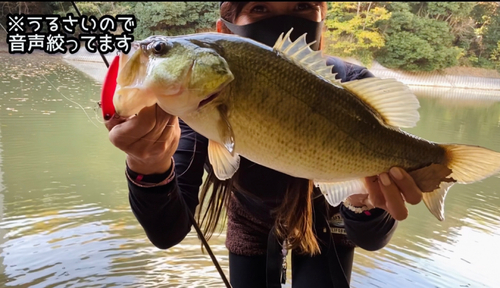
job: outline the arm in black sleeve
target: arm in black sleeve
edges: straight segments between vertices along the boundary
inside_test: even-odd
[[[386,246],[392,237],[397,227],[397,222],[389,213],[382,209],[376,208],[370,210],[371,215],[366,215],[362,213],[357,214],[347,208],[341,204],[340,207],[340,211],[341,215],[344,220],[345,229],[347,234],[347,238],[363,249],[370,251],[378,250]]]
[[[174,154],[176,176],[172,182],[162,186],[147,188],[139,187],[128,179],[129,195],[129,200],[133,213],[143,228],[150,241],[157,247],[161,249],[167,249],[181,242],[189,232],[192,225],[189,218],[188,211],[193,214],[199,201],[198,197],[200,185],[201,187],[208,142],[206,138],[195,132],[183,122],[179,120],[181,135],[178,148]],[[151,179],[154,175],[148,175]]]

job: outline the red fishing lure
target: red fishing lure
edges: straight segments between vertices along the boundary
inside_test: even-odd
[[[107,73],[102,87],[101,96],[101,107],[104,119],[109,120],[115,113],[115,109],[113,103],[113,98],[116,88],[117,83],[116,82],[119,65],[119,56],[115,56],[115,57],[110,66]]]

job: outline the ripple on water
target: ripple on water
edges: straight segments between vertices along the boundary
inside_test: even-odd
[[[201,252],[200,241],[193,231],[179,245],[167,250],[159,250],[151,244],[130,210],[123,173],[123,154],[109,144],[105,130],[93,128],[84,111],[93,117],[100,90],[100,84],[53,57],[4,57],[0,55],[0,59],[5,69],[0,69],[0,131],[2,150],[0,156],[4,181],[0,185],[3,198],[3,217],[0,226],[0,256],[2,260],[0,286],[23,287],[222,287],[222,281],[209,256]],[[500,219],[499,178],[491,178],[471,186],[453,187],[447,198],[446,207],[446,222],[437,222],[424,206],[413,207],[408,219],[400,224],[392,240],[385,248],[375,252],[357,250],[352,279],[353,287],[497,287],[500,280],[496,265],[488,264],[498,258],[499,226]],[[500,146],[500,104],[488,104],[487,108],[468,105],[447,105],[431,99],[421,99],[421,119],[413,131],[419,136],[435,141],[477,144],[494,148]],[[211,239],[211,247],[227,275],[228,258],[223,235]],[[454,99],[453,104],[461,103],[459,99]]]
[[[7,278],[5,286],[56,287],[64,286],[79,287],[156,287],[165,284],[161,287],[193,287],[194,284],[206,287],[218,287],[221,283],[220,277],[209,256],[201,253],[199,242],[191,243],[196,236],[190,234],[183,243],[168,251],[159,250],[150,244],[139,226],[130,215],[130,211],[117,209],[112,210],[90,205],[61,209],[55,215],[33,215],[28,218],[21,216],[7,217],[1,224],[0,229],[10,230],[7,240],[0,247],[2,251],[0,255],[4,261],[4,273]],[[211,248],[226,268],[228,259],[223,244],[212,243]],[[54,224],[44,229],[36,229],[37,225],[48,221]]]

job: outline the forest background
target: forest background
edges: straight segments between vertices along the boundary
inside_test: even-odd
[[[328,12],[326,21],[325,50],[327,54],[347,58],[354,58],[369,68],[373,60],[388,68],[414,72],[442,70],[451,67],[473,67],[500,70],[500,2],[328,2]],[[98,19],[106,14],[114,17],[118,14],[135,15],[137,26],[132,34],[135,39],[141,39],[154,34],[177,35],[208,31],[215,31],[215,23],[219,16],[219,2],[76,2],[81,13],[88,16],[93,15]],[[77,14],[70,2],[0,2],[0,23],[6,27],[7,14],[57,14],[65,17],[69,13]],[[75,36],[82,32],[77,30]],[[123,32],[118,29],[115,34]]]

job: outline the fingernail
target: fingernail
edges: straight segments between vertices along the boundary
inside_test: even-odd
[[[369,197],[366,197],[366,198],[363,203],[368,207],[371,209],[375,207],[375,206]]]
[[[401,180],[403,179],[403,174],[401,172],[399,168],[395,167],[391,168],[390,171],[391,175],[395,177],[396,179]]]
[[[106,121],[110,119],[111,117],[111,115],[109,114],[105,114],[104,116],[104,120],[106,120]]]
[[[383,185],[388,186],[391,184],[390,178],[389,177],[386,173],[382,173],[379,177]]]

